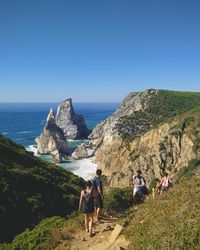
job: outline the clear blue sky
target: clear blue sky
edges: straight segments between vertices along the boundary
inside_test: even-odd
[[[119,102],[131,91],[136,91],[148,88],[155,88],[200,91],[200,0],[194,0],[72,0],[0,0],[0,102],[58,102],[71,96],[75,102]]]

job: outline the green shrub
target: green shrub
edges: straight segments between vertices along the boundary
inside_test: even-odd
[[[159,149],[160,153],[161,151],[165,151],[166,149],[165,144],[162,142],[160,142],[159,145]]]
[[[157,182],[157,178],[153,178],[150,182],[149,184],[149,188],[150,192],[154,187],[155,189]]]
[[[200,159],[191,159],[193,160],[189,161],[187,168],[186,166],[181,168],[178,173],[177,176],[178,179],[185,177],[189,177],[189,176],[193,175],[194,170],[199,166],[200,166]]]
[[[192,131],[192,134],[196,137],[198,137],[200,131],[197,129],[196,129]]]
[[[197,127],[200,128],[200,118],[198,118]]]
[[[26,230],[22,233],[15,237],[12,243],[8,245],[3,245],[6,247],[10,247],[7,249],[14,250],[42,250],[43,248],[50,239],[52,234],[52,231],[56,229],[57,228],[62,228],[66,220],[60,217],[52,217],[50,218],[44,219],[40,224],[33,229],[31,230]]]
[[[193,147],[193,151],[195,151],[195,152],[199,150],[200,148],[200,137],[197,137],[194,143]]]
[[[121,212],[127,209],[132,206],[132,189],[130,188],[126,188],[122,189],[118,188],[114,188],[107,194],[106,195],[104,201],[104,206],[105,210],[109,212]]]

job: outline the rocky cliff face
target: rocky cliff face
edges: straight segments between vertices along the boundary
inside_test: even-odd
[[[198,119],[200,112],[196,111],[188,113],[186,111],[200,105],[200,94],[195,101],[192,93],[189,99],[188,95],[181,93],[181,99],[179,92],[165,92],[154,90],[149,90],[139,93],[131,93],[122,103],[119,109],[113,115],[96,127],[91,135],[92,140],[96,153],[96,162],[108,179],[110,186],[116,187],[127,186],[130,184],[132,175],[139,167],[148,181],[155,177],[160,177],[162,172],[167,170],[172,175],[176,175],[180,168],[187,165],[189,160],[199,157],[200,153],[198,147],[198,139],[200,142],[200,123]],[[172,118],[174,114],[183,114]],[[190,99],[194,101],[190,105]],[[185,97],[187,101],[185,106]],[[193,134],[194,129],[196,134]]]
[[[119,138],[120,136],[120,129],[118,129],[119,123],[121,118],[130,117],[136,114],[141,111],[143,112],[147,107],[148,106],[148,102],[152,97],[157,95],[158,91],[153,89],[150,89],[143,92],[133,92],[128,95],[123,101],[118,109],[107,119],[101,123],[96,126],[89,137],[89,138],[93,140],[93,145],[95,145],[103,138],[108,136],[114,138]]]
[[[59,127],[63,129],[64,133],[66,139],[73,139],[71,140],[79,139],[83,139],[87,138],[90,132],[90,131],[87,127],[84,119],[82,115],[77,115],[74,111],[74,109],[72,103],[72,99],[67,99],[58,106],[56,117],[56,123]]]
[[[52,108],[49,112],[47,119],[46,124],[40,136],[36,138],[37,149],[39,154],[48,154],[52,155],[57,162],[62,162],[63,157],[66,157],[67,153],[67,142],[65,138],[64,134],[61,128],[59,128],[56,124],[53,110]]]

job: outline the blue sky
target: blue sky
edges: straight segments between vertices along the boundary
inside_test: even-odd
[[[71,96],[75,102],[120,102],[129,92],[152,88],[200,91],[200,1],[196,0],[100,0],[0,0],[0,102],[58,102]]]

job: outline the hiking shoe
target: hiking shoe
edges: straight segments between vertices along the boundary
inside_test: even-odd
[[[91,238],[95,236],[95,233],[93,232],[88,235],[91,237]]]

